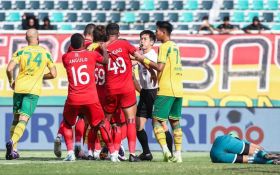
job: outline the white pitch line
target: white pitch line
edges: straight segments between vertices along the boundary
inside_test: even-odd
[[[28,164],[46,164],[44,163],[49,164],[64,163],[69,163],[64,161],[60,160],[62,161],[23,161],[7,162],[1,162],[0,160],[0,165],[13,165]],[[76,161],[72,161],[70,162],[74,162]]]

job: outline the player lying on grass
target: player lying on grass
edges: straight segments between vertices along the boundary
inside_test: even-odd
[[[265,164],[278,164],[280,163],[278,159],[280,158],[278,155],[274,154],[267,153],[261,146],[248,142],[249,141],[239,139],[238,136],[235,132],[232,132],[227,135],[219,136],[215,139],[215,140],[211,149],[210,153],[210,157],[213,163],[244,163]]]
[[[75,154],[76,158],[82,158],[83,154],[82,147],[81,148],[82,144],[81,141],[82,141],[83,135],[85,128],[84,116],[80,115],[79,116],[77,119],[77,121],[74,128],[72,129],[75,129]],[[86,26],[83,33],[85,40],[84,39],[84,44],[85,48],[92,44],[93,40],[93,36],[92,34],[95,28],[95,25],[91,23],[87,25]],[[57,157],[61,157],[61,140],[63,135],[62,131],[64,126],[63,122],[61,122],[60,125],[54,144],[54,153]],[[75,50],[70,45],[67,51],[68,52]]]
[[[27,124],[32,115],[35,110],[41,91],[44,78],[45,79],[51,79],[55,78],[57,74],[55,66],[52,60],[51,54],[44,48],[39,45],[39,37],[37,29],[29,29],[26,33],[26,39],[28,43],[28,46],[22,48],[14,53],[12,58],[8,65],[7,70],[7,76],[11,87],[14,91],[13,100],[13,107],[14,119],[12,125],[10,129],[10,135],[11,139],[7,142],[6,146],[7,150],[6,155],[6,159],[9,160],[19,158],[19,155],[16,150],[18,142],[22,136],[25,130]],[[13,79],[13,73],[15,68],[18,63],[19,65],[19,73],[15,81]],[[50,72],[44,75],[44,71],[47,66]]]
[[[67,161],[71,161],[75,160],[75,157],[73,149],[73,134],[72,127],[75,123],[77,115],[80,114],[84,115],[88,121],[89,124],[94,131],[93,135],[94,139],[97,135],[97,130],[99,130],[105,143],[109,150],[111,157],[111,161],[115,162],[118,161],[118,156],[115,151],[111,136],[109,133],[109,124],[107,120],[104,120],[105,116],[98,98],[95,81],[95,77],[93,73],[97,62],[103,64],[108,64],[108,59],[107,50],[105,44],[100,45],[103,52],[103,57],[97,52],[91,52],[84,49],[84,37],[80,34],[77,33],[71,36],[71,45],[74,50],[70,52],[63,55],[62,60],[67,73],[68,82],[69,82],[67,99],[65,103],[63,114],[64,119],[63,120],[65,126],[62,131],[64,135],[68,154],[64,160]]]

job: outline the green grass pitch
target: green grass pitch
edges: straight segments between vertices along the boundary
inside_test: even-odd
[[[243,174],[241,175],[256,174],[280,174],[280,165],[258,165],[236,164],[212,164],[209,158],[209,153],[203,152],[183,152],[183,163],[178,164],[162,162],[162,155],[159,151],[154,153],[154,160],[151,162],[146,162],[132,163],[128,162],[112,163],[108,161],[90,161],[80,160],[73,162],[64,162],[60,159],[55,158],[52,151],[21,151],[21,158],[17,160],[8,161],[4,159],[5,154],[5,150],[0,150],[0,175],[43,175],[47,174],[52,175],[64,174],[71,175],[78,175],[87,174],[92,175],[99,174],[108,175],[106,174],[134,175],[138,174],[145,175],[149,174],[162,175],[180,175],[178,174],[190,175],[195,174],[208,175]]]

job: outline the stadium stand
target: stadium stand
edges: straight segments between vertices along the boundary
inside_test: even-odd
[[[197,25],[201,25],[201,20],[204,16],[208,16],[214,5],[213,0],[133,0],[129,1],[125,0],[116,0],[112,1],[104,0],[72,0],[68,1],[64,0],[59,1],[51,0],[42,1],[40,0],[28,0],[30,1],[16,0],[11,1],[3,0],[0,3],[0,30],[9,30],[16,29],[20,26],[22,14],[29,13],[33,13],[39,20],[41,25],[43,17],[49,16],[52,24],[57,26],[60,30],[64,29],[69,30],[70,27],[65,27],[64,25],[71,25],[73,29],[78,29],[90,22],[105,24],[108,22],[119,22],[123,27],[123,29],[140,29],[144,27],[154,27],[155,21],[164,20],[169,20],[175,25],[177,30],[195,29]],[[212,22],[214,26],[217,26],[225,16],[230,16],[232,25],[240,26],[244,26],[251,22],[252,18],[256,15],[266,25],[271,27],[276,30],[279,30],[280,20],[280,11],[279,6],[280,0],[224,0],[218,10],[217,18]],[[13,27],[8,25],[14,25]],[[9,26],[4,26],[4,24]]]

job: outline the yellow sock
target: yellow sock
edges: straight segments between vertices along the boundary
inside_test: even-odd
[[[13,142],[13,143],[17,143],[22,136],[25,130],[26,126],[26,122],[22,121],[18,121],[20,122],[15,126],[14,132],[11,139]]]
[[[10,130],[10,137],[12,137],[14,133],[15,128],[17,124],[17,122],[13,122],[11,127]],[[13,143],[13,149],[16,150],[17,150],[17,143]]]
[[[181,151],[182,149],[182,134],[183,136],[182,131],[182,129],[181,128],[178,128],[174,129],[173,133],[175,148],[176,151]]]
[[[157,125],[155,126],[154,127],[154,131],[156,138],[158,142],[161,146],[162,148],[167,145],[165,132],[162,126],[161,125]]]

